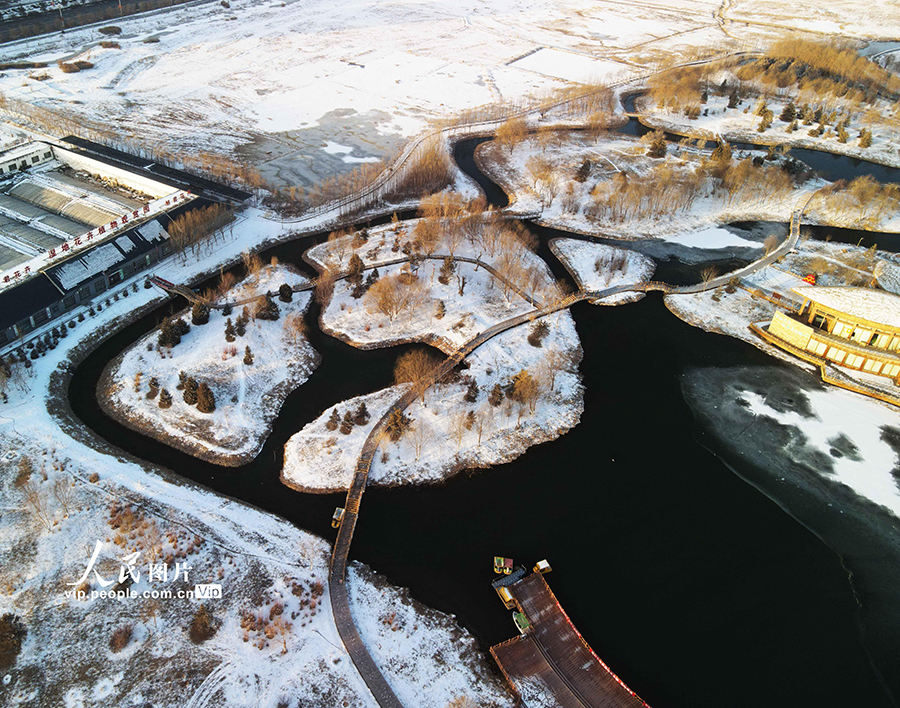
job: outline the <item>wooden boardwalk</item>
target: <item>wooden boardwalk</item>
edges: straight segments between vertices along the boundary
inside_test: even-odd
[[[150,283],[172,294],[183,297],[190,303],[201,303],[212,309],[223,309],[227,307],[236,307],[252,303],[258,300],[259,296],[235,301],[216,303],[199,293],[185,286],[172,283],[155,275],[151,275],[148,279]],[[416,256],[421,260],[443,260],[450,256],[454,261],[473,264],[484,269],[533,306],[540,307],[541,302],[509,280],[489,264],[476,258],[445,254]],[[366,265],[362,270],[367,271],[410,262],[412,259],[409,255],[394,259]],[[292,292],[301,292],[315,289],[322,280],[321,276],[293,286]],[[334,275],[334,280],[346,279],[350,275],[349,271],[343,271]],[[274,297],[277,293],[270,292],[269,295]]]
[[[483,268],[532,305],[535,309],[494,325],[459,347],[437,366],[429,377],[410,389],[392,404],[372,428],[362,448],[345,504],[345,511],[333,549],[329,573],[329,593],[336,626],[349,655],[381,708],[403,708],[401,704],[372,658],[359,635],[350,610],[345,581],[349,551],[372,461],[383,437],[388,419],[394,411],[404,411],[422,392],[441,380],[476,348],[505,331],[567,308],[580,301],[600,299],[617,293],[659,291],[665,294],[695,293],[725,285],[732,278],[751,273],[774,262],[795,247],[799,237],[800,215],[813,195],[806,195],[792,215],[789,238],[773,252],[745,268],[696,285],[677,287],[654,281],[621,285],[598,291],[579,291],[552,303],[543,304],[510,281],[488,264],[476,258],[453,256],[456,261],[471,263]],[[545,678],[576,703],[565,704],[576,706],[624,706],[632,704],[618,702],[592,703],[592,686],[582,686],[564,669],[553,678],[548,674]],[[155,285],[194,302],[201,302],[212,308],[223,308],[227,303],[215,304],[188,288],[151,276],[150,281]],[[534,652],[538,652],[550,668],[564,666],[564,662],[544,653],[545,645],[540,643],[531,652],[536,662],[541,661]],[[366,270],[409,262],[409,256],[366,266]],[[318,285],[318,278],[294,287],[295,292],[313,289]],[[253,302],[256,298],[228,303],[232,307]],[[434,254],[421,259],[442,260],[448,256]],[[524,652],[528,649],[523,645],[507,651]],[[347,278],[349,272],[338,273],[335,279]],[[646,705],[642,701],[633,705]]]
[[[506,587],[512,595],[517,607],[529,620],[530,626],[526,633],[491,648],[491,652],[513,689],[524,698],[531,690],[549,692],[561,708],[649,708],[646,703],[624,684],[595,653],[574,626],[540,573],[534,573]]]
[[[441,380],[470,353],[497,335],[523,324],[570,307],[577,302],[602,298],[619,293],[658,291],[668,294],[701,292],[724,285],[733,277],[750,273],[768,265],[784,255],[795,246],[799,237],[800,216],[811,196],[805,198],[792,215],[790,236],[778,249],[743,269],[694,286],[675,287],[659,282],[644,282],[617,286],[598,291],[581,291],[567,296],[556,302],[538,306],[536,302],[517,289],[517,291],[537,308],[494,325],[459,347],[433,370],[429,377],[403,394],[373,426],[363,446],[346,500],[344,515],[333,550],[329,575],[329,589],[336,625],[348,652],[379,704],[383,708],[399,708],[401,704],[367,651],[358,633],[350,611],[345,584],[346,567],[351,543],[372,460],[385,433],[386,424],[392,412],[405,410],[422,392]],[[563,667],[557,675],[557,685],[563,685],[578,703],[569,703],[577,708],[596,706],[611,708],[619,706],[646,706],[634,696],[635,703],[627,703],[625,697],[600,703],[582,702],[594,700],[593,685],[581,685],[561,658],[558,662],[549,654],[544,657],[548,666]],[[468,258],[500,277],[492,268],[474,259]],[[605,667],[585,643],[587,649],[595,660]],[[573,683],[568,687],[562,676]],[[607,667],[608,674],[618,680]],[[581,699],[579,693],[587,691]],[[521,646],[515,651],[525,651]],[[395,263],[409,259],[398,259]]]

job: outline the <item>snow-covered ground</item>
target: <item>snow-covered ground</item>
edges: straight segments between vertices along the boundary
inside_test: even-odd
[[[750,343],[771,355],[799,366],[813,370],[813,365],[793,357],[757,336],[748,328],[751,323],[770,320],[777,307],[773,302],[755,295],[743,287],[733,288],[734,292],[726,292],[731,289],[726,286],[698,293],[666,295],[664,300],[667,308],[680,318],[707,331],[728,335]],[[746,287],[753,287],[748,281]]]
[[[578,423],[583,408],[582,389],[577,367],[581,357],[580,345],[571,315],[566,311],[545,318],[550,330],[538,348],[527,343],[529,325],[521,325],[488,341],[467,358],[470,367],[463,372],[463,381],[435,385],[405,411],[413,421],[411,430],[399,442],[383,441],[370,470],[369,483],[387,486],[436,482],[466,468],[485,468],[513,460],[534,445],[557,438]],[[376,420],[407,389],[405,384],[348,400],[335,407],[341,419],[364,403],[372,418],[367,425],[354,426],[349,434],[326,428],[331,408],[290,438],[285,447],[285,466],[281,476],[287,485],[313,491],[328,491],[348,489],[363,444]],[[496,407],[487,400],[495,385],[507,386],[513,377],[525,369],[538,383],[540,393],[533,409],[504,396]],[[471,403],[464,400],[470,383],[474,381],[478,387],[477,399]],[[473,415],[470,424],[465,420],[470,411]]]
[[[336,5],[319,0],[295,2],[235,0],[226,6],[213,2],[169,8],[117,20],[116,48],[100,48],[104,23],[6,44],[0,50],[0,60],[46,61],[47,69],[7,72],[0,80],[0,90],[11,98],[70,112],[74,118],[115,127],[121,137],[133,136],[148,144],[165,144],[172,152],[205,150],[236,153],[258,165],[265,176],[290,184],[311,184],[358,161],[382,157],[437,118],[497,101],[520,102],[578,83],[636,75],[673,56],[709,51],[752,48],[757,40],[783,33],[777,23],[754,23],[744,7],[721,6],[716,0],[678,0],[661,11],[659,3],[640,0],[621,5],[572,0],[560,3],[547,0],[471,0],[462,4],[378,3],[364,0]],[[875,7],[856,1],[829,8],[829,26],[841,25],[843,34],[869,36],[859,17],[875,14]],[[765,4],[765,13],[781,13],[788,27],[800,20],[797,7],[781,0]],[[56,61],[90,61],[94,68],[64,75]],[[328,154],[331,142],[352,148],[350,153]],[[878,34],[893,24],[893,17],[880,20]],[[740,32],[727,21],[740,16]]]
[[[11,612],[21,618],[27,631],[21,655],[0,681],[0,702],[4,705],[102,706],[152,703],[159,706],[278,706],[285,697],[312,705],[377,705],[341,646],[327,600],[327,543],[283,520],[196,486],[165,471],[125,459],[117,449],[89,433],[67,410],[65,373],[75,352],[93,345],[104,332],[114,331],[133,313],[159,306],[164,300],[157,289],[130,291],[128,297],[113,298],[111,304],[76,325],[57,347],[34,361],[29,374],[18,366],[6,389],[10,401],[0,407],[0,460],[5,473],[0,480],[0,561],[3,569],[0,614]],[[452,619],[417,607],[397,613],[418,631],[392,634],[394,655],[415,657],[417,676],[400,673],[390,679],[395,691],[408,695],[426,680],[434,687],[422,704],[440,708],[461,695],[488,707],[513,704],[487,672],[473,641]],[[212,639],[195,646],[186,633],[199,602],[185,598],[94,600],[79,601],[63,595],[84,572],[97,541],[103,543],[95,566],[104,582],[117,579],[121,557],[140,550],[136,568],[142,575],[133,590],[193,589],[195,583],[221,584],[222,598],[205,602],[219,627]],[[233,232],[196,260],[171,259],[154,271],[170,281],[186,282],[238,257],[244,249],[280,235],[284,229],[252,210],[238,220]],[[353,572],[349,580],[356,614],[383,600],[402,606],[402,596],[377,578]],[[45,511],[38,514],[28,508],[25,479],[17,486],[21,457],[32,459],[32,482]],[[265,640],[266,624],[272,632],[279,602],[291,627],[285,636],[286,654],[279,633]],[[131,504],[135,521],[111,521],[110,505]],[[109,648],[113,633],[131,624],[132,635],[120,652]],[[168,582],[148,579],[149,561],[168,563]],[[246,610],[263,619],[262,631],[247,630]],[[189,565],[188,580],[172,581],[176,562]],[[92,574],[91,590],[104,589]]]
[[[727,109],[729,97],[712,94],[703,106],[705,112],[692,121],[681,113],[660,108],[647,97],[638,98],[636,106],[642,113],[641,121],[649,126],[684,134],[707,137],[720,136],[732,142],[749,142],[768,145],[788,145],[835,153],[900,168],[900,134],[894,117],[889,121],[868,120],[864,111],[854,113],[847,129],[850,137],[846,143],[840,143],[833,129],[828,136],[812,137],[808,132],[818,124],[804,125],[800,120],[797,131],[789,132],[790,122],[783,122],[779,117],[789,100],[770,99],[767,106],[775,113],[772,126],[762,133],[757,131],[761,118],[753,114],[758,98],[746,99],[737,108]],[[862,127],[872,130],[872,144],[866,148],[860,147],[858,137]]]
[[[237,306],[227,318],[221,310],[211,309],[208,324],[193,326],[177,346],[170,348],[158,346],[159,330],[154,330],[138,341],[110,364],[106,374],[104,408],[129,426],[197,456],[220,464],[239,465],[252,459],[262,446],[287,395],[308,378],[318,363],[318,356],[298,326],[311,300],[309,291],[295,294],[289,304],[273,298],[281,312],[278,321],[251,318],[243,336],[235,334],[233,343],[226,340],[225,330],[228,319],[234,324],[244,308]],[[265,267],[219,298],[217,302],[241,302],[273,293],[284,283],[293,286],[305,283],[305,279],[283,265]],[[215,397],[215,411],[205,414],[184,401],[179,385],[179,372],[208,385]],[[166,390],[172,397],[172,407],[161,409],[159,392],[149,399],[150,382],[154,377],[157,383],[157,391]],[[176,314],[190,324],[191,310]],[[247,346],[252,354],[252,363],[244,362]],[[247,308],[252,315],[253,302]]]
[[[359,298],[353,298],[353,285],[347,280],[336,281],[332,298],[321,314],[322,330],[364,348],[381,346],[390,341],[426,341],[448,352],[494,324],[534,308],[530,303],[476,263],[457,261],[446,285],[440,282],[442,256],[452,253],[460,257],[475,258],[498,268],[502,254],[498,251],[495,256],[486,255],[478,243],[464,241],[451,247],[444,242],[437,243],[431,256],[417,267],[414,286],[422,288],[421,303],[393,316],[380,311],[368,293]],[[414,239],[417,222],[412,221],[395,228],[390,226],[373,229],[366,247],[359,247],[358,252],[367,268],[404,257],[401,250],[392,251],[395,243],[402,247]],[[520,287],[525,293],[540,298],[553,287],[552,277],[542,260],[519,246],[516,250],[524,265],[536,274],[529,286],[522,277]],[[334,262],[334,253],[352,254],[355,250],[349,245],[353,237],[347,234],[337,243],[331,242],[312,248],[306,257],[315,263]],[[380,278],[397,277],[409,267],[406,263],[377,267]],[[343,264],[349,263],[349,255],[344,255]],[[439,303],[443,304],[443,315],[439,311]]]
[[[817,4],[813,6],[801,6],[783,3],[778,0],[743,0],[737,3],[728,3],[721,6],[720,13],[725,23],[724,30],[730,34],[739,36],[758,27],[766,27],[783,32],[806,31],[828,35],[856,36],[877,38],[897,35],[900,30],[897,16],[888,5],[869,2],[848,2]]]
[[[174,152],[232,152],[270,168],[268,174],[295,185],[354,162],[375,160],[435,118],[492,100],[518,100],[596,74],[619,74],[622,66],[640,68],[682,48],[723,42],[738,48],[756,32],[770,34],[792,24],[852,34],[893,33],[897,15],[874,3],[850,2],[797,19],[795,5],[755,1],[735,7],[715,1],[683,0],[662,10],[657,2],[599,6],[587,0],[475,1],[457,5],[236,1],[185,6],[123,19],[118,48],[99,48],[97,26],[2,46],[0,59],[47,60],[48,69],[3,72],[0,89],[6,97],[71,112],[72,117],[115,127],[144,146],[165,145]],[[30,375],[15,374],[8,387],[9,403],[0,406],[0,443],[4,452],[0,525],[1,611],[19,614],[28,629],[21,656],[0,682],[0,703],[7,705],[130,705],[191,706],[376,705],[340,645],[327,603],[325,543],[279,519],[120,456],[119,451],[92,435],[65,410],[65,375],[72,353],[122,324],[131,312],[163,302],[157,291],[140,289],[77,325],[58,346],[34,362]],[[549,318],[550,332],[539,349],[526,343],[527,326],[506,333],[471,355],[468,374],[479,386],[478,401],[466,405],[462,383],[442,385],[409,411],[419,426],[375,461],[373,475],[389,482],[425,474],[416,458],[416,434],[424,438],[417,456],[434,455],[434,440],[442,439],[441,460],[450,465],[490,464],[576,423],[581,403],[576,335],[568,313]],[[464,695],[483,707],[513,703],[471,658],[479,654],[454,621],[406,604],[404,596],[354,568],[347,576],[361,634],[404,702],[438,708]],[[185,632],[197,605],[193,602],[69,601],[61,593],[84,571],[96,540],[103,544],[97,569],[106,578],[114,577],[126,552],[142,549],[139,566],[153,555],[192,565],[188,582],[222,583],[224,598],[208,603],[219,630],[205,644],[192,645]],[[169,262],[155,272],[171,281],[186,282],[287,231],[253,211],[235,227],[235,235],[194,262]],[[657,234],[694,231],[747,215],[786,220],[794,201],[750,203],[748,212],[682,215],[651,227]],[[534,413],[504,397],[495,411],[486,400],[488,383],[505,380],[527,366],[544,386]],[[852,429],[858,454],[841,441],[834,447],[866,460],[883,475],[889,456],[868,431]],[[810,438],[823,450],[847,408],[839,398]],[[137,525],[110,526],[109,503],[130,502],[139,513]],[[867,479],[857,487],[897,509],[882,480]],[[17,487],[19,454],[34,460],[33,488]],[[65,75],[55,61],[91,60],[95,68]],[[113,632],[130,624],[133,633],[120,652],[109,647]],[[863,464],[840,470],[848,485],[870,473]],[[26,511],[25,490],[44,503],[46,511]],[[566,360],[549,385],[553,352]],[[275,626],[280,617],[291,623],[283,641]],[[748,400],[756,413],[768,414],[766,401]],[[466,410],[477,413],[471,430],[461,424]],[[335,465],[335,478],[322,484],[346,484]],[[505,431],[494,446],[486,442],[497,430]],[[154,585],[145,575],[134,589]]]
[[[511,3],[506,0],[477,0],[459,5],[356,2],[338,5],[315,0],[311,3],[233,1],[228,8],[215,3],[182,6],[116,20],[123,33],[114,38],[118,48],[100,48],[98,25],[3,45],[0,59],[23,58],[48,62],[47,69],[11,72],[0,80],[0,89],[12,98],[65,110],[111,126],[151,144],[164,140],[173,151],[236,151],[260,165],[264,173],[294,184],[314,182],[357,161],[381,158],[437,118],[499,100],[520,101],[579,81],[636,71],[633,65],[619,61],[616,54],[632,44],[657,41],[663,22],[665,35],[696,30],[675,43],[687,47],[722,35],[708,12],[715,4],[706,0],[680,0],[687,15],[675,12],[660,16],[654,5],[598,6],[585,0],[570,0],[562,5],[546,0]],[[93,69],[65,75],[55,64],[57,60],[93,62]],[[352,152],[328,155],[332,142],[351,148]]]
[[[370,470],[370,483],[388,485],[438,481],[466,467],[486,467],[513,459],[532,445],[556,438],[577,423],[583,406],[577,366],[582,354],[572,318],[566,311],[543,318],[549,329],[537,347],[527,341],[535,324],[524,324],[487,342],[466,359],[469,365],[459,382],[435,386],[406,411],[414,421],[412,430],[398,442],[382,441],[383,455],[377,456]],[[348,282],[338,281],[322,317],[323,328],[360,347],[388,346],[399,341],[429,342],[449,352],[496,323],[533,309],[530,303],[510,289],[503,293],[503,284],[484,269],[461,261],[446,287],[437,281],[442,261],[425,260],[418,270],[418,281],[426,291],[426,301],[410,313],[402,312],[393,320],[374,310],[366,295],[354,300]],[[283,479],[289,485],[308,490],[329,491],[348,487],[361,448],[374,423],[406,387],[397,386],[343,402],[335,408],[341,420],[364,403],[372,418],[346,433],[326,428],[333,410],[325,411],[286,443]],[[353,248],[350,234],[310,249],[305,256],[320,268],[325,264],[345,267],[354,251],[367,267],[402,256],[402,247],[414,237],[419,221],[369,230],[367,243]],[[537,297],[558,296],[548,268],[539,257],[516,243],[509,243],[490,254],[479,236],[490,230],[485,226],[469,240],[445,236],[435,244],[433,254],[453,252],[458,256],[477,257],[501,270],[503,257],[515,252],[536,279],[532,290]],[[505,388],[523,370],[532,374],[541,392],[533,408],[505,397],[492,406],[487,399],[495,384]],[[478,386],[477,400],[470,402],[463,400],[472,382]],[[398,266],[378,268],[381,279],[389,277]],[[444,302],[444,316],[435,316],[437,300]],[[463,296],[459,296],[460,278],[466,278]],[[394,240],[400,247],[392,251]]]
[[[558,238],[550,240],[550,249],[573,276],[580,289],[597,291],[617,286],[649,281],[653,275],[656,265],[652,259],[637,252],[576,239]],[[645,293],[621,293],[591,300],[593,304],[613,305],[636,301],[644,297]]]
[[[512,705],[512,700],[496,672],[489,672],[480,657],[480,649],[468,632],[455,639],[445,634],[452,620],[422,605],[411,598],[406,590],[398,590],[363,566],[356,564],[349,569],[349,597],[362,639],[404,706],[420,706],[424,708],[447,708],[456,699],[460,707],[498,708]],[[455,668],[441,672],[436,668],[442,664]],[[466,697],[471,703],[464,703]]]
[[[804,211],[802,222],[892,232],[900,232],[900,213],[890,207],[872,213],[866,200],[859,201],[846,190],[833,193],[824,189],[832,184],[820,178],[809,178],[796,185],[779,172],[785,158],[749,169],[738,177],[719,179],[709,167],[712,149],[699,150],[691,145],[668,144],[665,158],[648,157],[648,143],[624,135],[568,133],[549,149],[540,136],[528,137],[510,150],[493,142],[481,146],[476,154],[481,168],[503,187],[511,198],[510,214],[539,215],[535,220],[547,226],[587,234],[622,239],[662,238],[692,248],[761,247],[719,227],[723,224],[744,221],[789,221],[792,213],[808,194],[818,192]],[[735,150],[730,165],[736,176],[741,170],[740,162],[754,156],[750,152]]]
[[[478,151],[479,165],[512,196],[513,203],[509,209],[514,214],[540,214],[536,221],[547,226],[582,233],[624,239],[663,238],[693,246],[712,248],[735,245],[735,235],[716,228],[720,224],[746,220],[788,221],[800,195],[828,185],[824,180],[810,179],[798,188],[744,190],[739,196],[732,197],[704,177],[700,177],[694,198],[682,201],[682,207],[664,209],[659,205],[667,199],[664,184],[672,187],[671,199],[676,200],[677,180],[694,180],[700,169],[700,156],[695,148],[670,145],[666,159],[648,158],[646,143],[624,135],[604,134],[594,137],[579,133],[570,133],[561,139],[559,147],[548,151],[535,136],[516,145],[512,152],[494,143],[484,144]],[[614,193],[624,173],[630,179],[648,180],[652,187],[640,198],[647,207],[645,211],[638,211],[632,206],[625,207],[628,197],[616,203]],[[611,203],[624,212],[614,218],[604,205]],[[540,169],[545,160],[548,170]]]
[[[333,622],[327,590],[328,546],[322,540],[272,516],[183,483],[175,484],[133,464],[111,462],[73,441],[65,451],[41,450],[35,438],[22,438],[18,449],[35,464],[31,483],[44,500],[49,529],[23,501],[28,484],[17,486],[18,458],[10,460],[1,487],[7,507],[0,522],[4,584],[0,612],[12,612],[22,620],[28,632],[14,666],[4,669],[0,697],[4,706],[125,706],[129,705],[266,707],[274,708],[287,699],[325,706],[377,706],[344,650]],[[448,617],[422,607],[369,571],[354,564],[349,574],[352,611],[360,618],[362,639],[388,666],[387,677],[399,695],[412,696],[425,684],[430,690],[413,704],[441,708],[451,699],[464,695],[482,706],[512,706],[512,700],[489,670],[473,638]],[[188,631],[201,604],[209,611],[216,634],[202,642]],[[222,598],[203,601],[180,595],[198,584],[220,585]],[[65,508],[53,495],[58,484],[73,485]],[[79,585],[98,541],[101,545],[86,585]],[[127,588],[133,597],[104,598],[99,592]],[[123,567],[125,578],[137,577],[132,584],[116,585]],[[88,482],[88,472],[101,470],[98,483]],[[165,564],[151,579],[149,563]],[[82,600],[65,594],[79,589],[86,593]],[[152,600],[143,593],[174,593]],[[113,645],[116,632],[123,636],[121,648]]]

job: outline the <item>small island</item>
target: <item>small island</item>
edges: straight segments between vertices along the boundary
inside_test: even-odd
[[[454,195],[445,196],[438,213],[415,221],[368,230],[365,234],[337,234],[305,255],[321,270],[327,283],[346,265],[347,276],[333,280],[322,315],[321,328],[355,346],[371,348],[420,341],[448,353],[493,326],[536,310],[534,305],[562,298],[562,292],[544,262],[531,251],[523,233],[501,222],[494,213],[465,210]],[[487,467],[512,460],[533,445],[552,440],[577,424],[583,407],[581,381],[577,371],[582,349],[570,313],[561,311],[507,330],[483,344],[442,382],[422,392],[415,402],[389,422],[388,433],[371,468],[369,482],[378,486],[441,481],[463,469]],[[282,481],[300,491],[326,492],[348,489],[356,461],[375,421],[411,386],[416,387],[440,361],[440,355],[423,348],[401,356],[395,370],[396,386],[345,401],[326,411],[287,442]]]
[[[98,397],[107,414],[127,426],[202,459],[236,467],[253,459],[260,450],[287,394],[303,383],[318,365],[319,357],[306,338],[304,315],[311,301],[310,292],[293,292],[307,282],[289,266],[275,264],[264,266],[257,257],[247,257],[249,275],[238,285],[227,275],[209,299],[213,308],[200,302],[164,322],[107,365],[98,387],[101,393]]]

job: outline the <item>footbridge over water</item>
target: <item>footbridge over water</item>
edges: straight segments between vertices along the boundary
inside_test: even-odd
[[[337,631],[353,663],[381,708],[404,708],[402,704],[370,654],[358,631],[350,608],[346,580],[349,552],[372,464],[392,414],[405,411],[424,391],[443,379],[474,350],[503,332],[570,307],[584,300],[600,300],[620,293],[660,291],[665,294],[687,294],[711,290],[767,266],[793,249],[799,240],[800,218],[812,195],[804,194],[792,214],[790,235],[778,248],[743,269],[692,286],[673,286],[655,281],[624,284],[600,290],[581,290],[551,302],[542,303],[478,259],[456,258],[484,267],[532,305],[532,309],[489,327],[456,349],[428,375],[404,392],[373,425],[358,458],[333,548],[328,578],[328,590]],[[625,685],[599,658],[576,630],[540,574],[520,581],[514,596],[519,610],[528,618],[533,630],[527,634],[492,648],[492,653],[518,691],[535,684],[540,695],[550,695],[564,708],[649,708],[646,703]],[[211,307],[225,307],[224,303],[213,303],[196,292],[154,276],[150,281],[155,285],[194,302],[202,302]],[[316,280],[294,286],[294,292],[315,288]],[[408,257],[377,263],[381,267],[408,261]],[[336,279],[348,277],[347,271],[332,276]],[[447,256],[432,255],[426,258],[441,259]],[[247,301],[227,303],[237,305]]]

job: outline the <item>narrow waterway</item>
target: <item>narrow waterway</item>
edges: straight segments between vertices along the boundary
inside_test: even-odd
[[[894,706],[872,666],[896,665],[898,644],[882,643],[873,657],[867,654],[859,610],[840,557],[816,536],[707,449],[681,391],[686,371],[746,366],[807,377],[742,342],[692,328],[668,312],[657,294],[637,303],[612,309],[576,304],[573,313],[584,350],[585,411],[579,426],[558,440],[533,449],[514,463],[456,478],[441,486],[367,491],[351,553],[430,606],[453,613],[487,645],[514,635],[514,625],[489,586],[492,555],[508,555],[527,565],[545,556],[555,568],[548,580],[578,628],[606,662],[653,707]],[[250,464],[234,469],[205,464],[107,420],[96,403],[93,392],[102,367],[168,313],[169,305],[104,341],[78,368],[69,390],[73,409],[86,424],[124,450],[226,494],[273,512],[332,540],[330,513],[344,495],[304,495],[287,490],[278,480],[284,441],[321,412],[345,398],[385,387],[402,347],[362,352],[318,332],[315,305],[308,314],[309,336],[324,360],[311,379],[288,398],[260,456]],[[503,202],[470,160],[477,140],[456,146],[458,163],[487,189],[490,201]],[[300,255],[311,243],[307,238],[263,254],[302,266]],[[537,229],[543,255],[559,277],[564,273],[546,249],[546,237],[564,233]],[[897,692],[900,677],[885,677]]]

